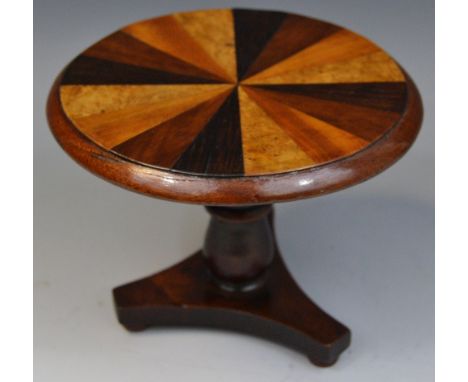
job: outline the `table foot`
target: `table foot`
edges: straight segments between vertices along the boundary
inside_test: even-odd
[[[119,322],[130,331],[140,331],[153,326],[177,326],[206,327],[233,330],[257,336],[277,342],[304,353],[312,363],[318,366],[331,366],[336,362],[339,356],[350,344],[350,330],[324,312],[310,300],[298,286],[289,273],[278,251],[276,250],[265,282],[262,287],[251,291],[227,291],[214,282],[201,251],[168,269],[149,277],[115,288],[113,292]]]

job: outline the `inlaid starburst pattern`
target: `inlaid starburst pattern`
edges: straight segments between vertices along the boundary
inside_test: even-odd
[[[316,166],[355,154],[380,138],[400,120],[406,108],[406,86],[405,77],[398,66],[384,51],[368,40],[352,32],[322,21],[288,13],[233,9],[178,13],[133,24],[105,38],[82,53],[65,69],[60,88],[60,96],[63,110],[74,126],[95,143],[126,158],[149,166],[204,176],[250,176],[288,172]]]

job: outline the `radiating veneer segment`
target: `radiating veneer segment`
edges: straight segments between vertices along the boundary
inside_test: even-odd
[[[371,141],[378,138],[399,119],[400,113],[391,112],[340,102],[311,97],[298,94],[293,94],[281,91],[271,90],[266,87],[259,88],[255,87],[244,87],[255,89],[255,94],[263,99],[276,101],[279,104],[286,105],[345,130],[354,135],[366,140]]]
[[[241,86],[239,92],[240,111],[242,131],[242,143],[245,173],[247,175],[254,175],[284,172],[291,168],[302,168],[311,166],[315,163],[288,135],[274,120],[270,118],[262,108],[258,106],[256,102],[251,99]]]
[[[168,73],[174,73],[196,78],[213,80],[222,82],[226,80],[193,65],[188,63],[160,50],[153,47],[121,31],[118,31],[89,48],[83,54],[83,55],[140,67],[159,70]]]
[[[255,90],[245,86],[245,91],[264,109],[273,120],[284,129],[307,154],[316,163],[321,163],[333,160],[343,156],[351,154],[367,145],[368,141],[311,116],[301,112],[271,98],[264,97]]]
[[[217,96],[225,92],[233,86],[229,85],[215,85],[204,88],[204,85],[196,85],[191,89],[174,87],[172,93],[167,87],[163,87],[159,93],[155,95],[156,100],[150,103],[132,104],[118,109],[104,110],[100,113],[88,115],[81,117],[68,114],[77,127],[86,135],[99,144],[107,148],[111,148],[157,125],[182,113],[205,101]],[[65,104],[63,109],[68,110]],[[113,94],[118,97],[118,92]]]
[[[133,24],[123,29],[124,32],[137,39],[142,41],[148,45],[193,65],[217,76],[227,81],[232,81],[233,79],[229,77],[225,70],[216,63],[184,28],[173,15],[161,17]]]
[[[260,11],[241,9],[233,9],[237,62],[237,75],[238,79],[243,79],[249,67],[261,52],[280,26],[286,16],[284,12]]]
[[[405,107],[407,99],[407,87],[405,82],[375,82],[373,83],[350,83],[328,84],[294,84],[258,85],[254,87],[266,90],[277,91],[283,93],[331,101],[365,107],[389,112],[402,113]]]
[[[283,80],[288,75],[292,75],[297,72],[301,72],[310,67],[315,67],[347,61],[354,59],[358,57],[365,56],[380,52],[380,49],[374,44],[368,40],[356,34],[346,30],[341,30],[329,36],[270,67],[258,73],[246,80],[249,83],[261,83],[272,77]]]
[[[204,11],[175,13],[174,17],[202,48],[222,67],[229,77],[232,82],[235,82],[237,77],[236,70],[236,62],[235,43],[233,19],[232,11],[229,9],[220,9],[218,10],[208,10]]]
[[[189,75],[164,71],[132,65],[123,63],[81,55],[72,61],[65,71],[62,81],[62,85],[92,85],[121,84],[191,84],[216,83],[220,81],[207,78],[194,77]]]
[[[222,91],[232,88],[230,85],[201,85],[196,85],[65,85],[61,86],[60,92],[62,103],[68,114],[74,118],[80,118],[95,114],[101,114],[124,109],[134,106],[141,105],[159,104],[161,106],[168,102],[172,102],[206,93]]]
[[[172,169],[193,173],[216,175],[243,175],[244,171],[239,109],[237,90],[234,90],[228,98],[186,151],[182,154]]]
[[[206,101],[186,111],[181,114],[158,125],[128,140],[113,148],[114,151],[118,153],[138,161],[156,166],[169,168],[172,167],[180,156],[194,140],[219,108],[231,91],[230,89],[220,95]]]
[[[246,83],[277,84],[307,84],[330,83],[353,83],[376,82],[400,82],[404,80],[403,74],[396,63],[384,52],[376,52],[361,56],[348,60],[316,66],[314,65],[309,66],[305,61],[303,67],[293,71],[288,71],[271,77],[256,79],[249,79]]]
[[[248,77],[265,69],[310,46],[340,29],[339,27],[333,25],[319,20],[297,15],[288,15],[282,22],[280,26],[255,59],[255,60],[249,67],[245,77]]]

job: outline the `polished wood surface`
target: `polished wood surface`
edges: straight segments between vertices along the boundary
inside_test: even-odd
[[[203,250],[168,269],[154,275],[114,289],[114,300],[119,322],[130,331],[140,331],[152,326],[200,326],[239,331],[281,343],[305,354],[311,362],[319,366],[331,366],[336,362],[340,354],[350,345],[350,330],[323,311],[307,297],[290,275],[280,255],[274,236],[271,206],[258,206],[249,208],[239,209],[212,207],[208,209],[212,217]]]
[[[123,143],[128,143],[142,138],[142,134],[155,129],[151,126],[156,125],[159,131],[166,121],[173,121],[190,110],[190,118],[196,120],[197,112],[200,104],[208,100],[210,105],[230,89],[230,85],[210,85],[200,88],[198,84],[188,88],[184,86],[175,88],[164,86],[157,86],[145,87],[142,95],[134,96],[135,88],[128,88],[120,86],[109,86],[92,89],[81,86],[61,86],[62,99],[74,99],[82,102],[72,102],[75,109],[70,117],[73,122],[80,126],[80,130],[89,137],[106,145],[116,147]],[[173,136],[173,141],[177,140],[181,132],[186,126],[180,123],[180,128],[176,137]],[[132,157],[136,159],[143,159],[136,153]],[[91,107],[89,101],[95,99],[96,103]],[[122,107],[121,104],[127,100],[130,104]],[[206,112],[210,110],[210,106],[205,106]],[[154,149],[154,154],[158,155],[158,150]],[[210,118],[216,109],[209,113]],[[94,114],[93,109],[100,109]]]
[[[119,321],[128,329],[134,331],[161,325],[205,326],[242,331],[276,341],[305,353],[314,364],[330,367],[350,344],[350,331],[314,304],[295,283],[281,258],[273,230],[272,203],[323,195],[364,181],[389,167],[405,153],[416,139],[422,121],[422,103],[416,87],[406,72],[385,52],[367,39],[341,27],[315,19],[282,12],[226,9],[178,13],[131,24],[99,41],[74,59],[57,78],[49,95],[47,113],[52,132],[63,149],[82,166],[108,181],[136,192],[165,199],[206,205],[211,218],[202,250],[180,263],[160,273],[114,289],[114,299]]]
[[[173,14],[173,16],[202,48],[223,70],[228,76],[228,81],[235,82],[237,77],[236,66],[236,54],[234,40],[234,23],[232,11],[229,9],[220,9],[216,10],[211,10],[191,12],[186,12]]]
[[[60,116],[69,127],[75,129],[118,161],[141,164],[140,173],[155,175],[163,171],[169,176],[201,177],[220,185],[224,178],[256,178],[265,177],[269,180],[278,175],[318,169],[367,151],[405,121],[410,110],[408,78],[391,57],[370,41],[346,29],[311,18],[280,12],[234,9],[180,13],[142,21],[123,28],[90,47],[69,64],[57,83],[58,95],[53,91],[50,97],[58,97]],[[406,127],[417,130],[420,124],[416,123]],[[205,204],[217,203],[206,196]],[[55,118],[51,122],[53,132],[57,122]],[[150,176],[143,183],[154,183]],[[164,191],[149,192],[158,196]]]
[[[313,159],[302,150],[296,141],[292,139],[284,129],[279,126],[269,114],[248,96],[245,89],[239,89],[239,99],[243,106],[243,112],[241,115],[241,122],[244,127],[242,138],[242,144],[244,167],[246,173],[266,172],[286,170],[292,166],[298,166],[308,167],[314,164]],[[255,114],[255,119],[249,117]]]
[[[348,187],[371,178],[396,162],[411,146],[418,134],[422,118],[422,105],[418,90],[405,72],[407,90],[406,111],[400,120],[386,133],[372,144],[350,156],[319,166],[293,172],[282,172],[274,175],[227,177],[203,177],[155,168],[142,165],[136,161],[130,161],[112,151],[107,150],[94,143],[76,128],[65,114],[60,101],[60,93],[63,74],[59,76],[52,89],[47,103],[47,113],[51,129],[58,142],[67,153],[82,166],[99,176],[117,185],[139,193],[164,199],[207,205],[248,205],[281,202],[322,195]],[[385,108],[391,110],[398,105],[398,99],[390,89],[384,96],[377,91],[372,91],[362,99],[353,101],[353,106],[368,102],[374,109]],[[333,87],[319,90],[323,95],[324,100],[332,101],[336,98],[345,97],[352,99],[353,90],[348,87],[337,91]],[[372,121],[371,128],[362,130],[364,140],[368,136],[372,136]],[[309,160],[302,155],[297,159],[303,161]],[[249,156],[244,162],[252,165]],[[333,113],[327,113],[328,118],[334,118]],[[284,166],[282,158],[279,166]],[[262,112],[261,119],[267,114]],[[263,124],[261,129],[269,127]],[[254,150],[262,150],[260,146]],[[275,135],[278,129],[273,129]],[[355,118],[351,115],[347,118]]]
[[[272,227],[272,218],[273,210],[271,205],[267,205],[232,209],[228,207],[206,207],[211,216],[203,248],[203,253],[214,280],[224,289],[238,291],[249,290],[257,288],[265,281],[268,270],[274,257],[275,247],[274,233]]]

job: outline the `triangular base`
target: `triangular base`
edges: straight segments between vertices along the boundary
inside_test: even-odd
[[[331,366],[336,362],[339,356],[350,344],[350,330],[324,312],[311,301],[298,286],[290,275],[278,251],[270,268],[267,281],[261,290],[250,292],[231,292],[222,290],[212,279],[207,269],[201,250],[185,260],[157,274],[117,288],[113,292],[119,322],[130,331],[140,331],[152,326],[178,326],[207,327],[239,331],[271,340],[293,348],[307,355],[311,362],[319,366]]]

